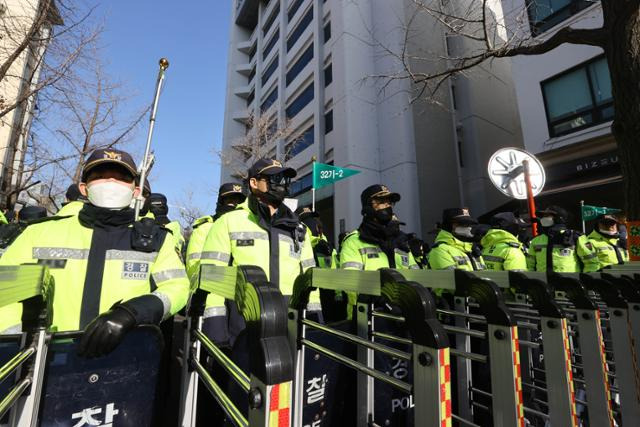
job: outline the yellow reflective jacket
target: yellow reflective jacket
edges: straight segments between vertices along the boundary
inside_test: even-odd
[[[83,207],[85,203],[81,201],[72,201],[61,207],[61,208],[56,214],[56,216],[58,216],[77,215]]]
[[[526,257],[523,245],[514,235],[507,231],[499,229],[490,229],[481,240],[482,252],[482,257],[486,265],[489,270],[512,270],[527,271],[527,266]]]
[[[176,252],[173,240],[166,237],[167,231],[162,231],[151,252],[132,248],[132,225],[109,228],[93,228],[81,224],[78,216],[64,217],[51,217],[46,221],[29,226],[7,250],[0,261],[0,265],[17,265],[25,263],[36,263],[48,265],[55,280],[53,328],[59,330],[81,330],[96,316],[106,311],[116,303],[145,295],[152,295],[158,298],[163,309],[162,320],[174,314],[186,305],[189,295],[189,285],[184,266]],[[0,309],[0,317],[7,322],[7,317],[12,318],[14,326],[20,320],[21,306],[16,305]]]
[[[283,204],[273,218],[267,219],[259,214],[259,209],[263,209],[254,197],[250,196],[235,210],[224,214],[213,223],[201,252],[200,265],[211,264],[225,266],[253,265],[261,268],[271,282],[277,285],[284,296],[292,294],[294,281],[296,277],[315,264],[311,243],[307,236],[307,228]],[[316,291],[312,295],[314,301],[318,301]]]
[[[378,245],[361,240],[359,231],[354,231],[345,237],[342,244],[340,254],[340,267],[344,269],[368,270],[377,270],[381,268],[389,268],[391,265],[387,256]],[[420,269],[411,252],[406,252],[396,248],[394,252],[395,269]]]
[[[339,268],[339,264],[338,259],[337,252],[335,248],[331,248],[331,254],[322,253],[318,249],[318,244],[321,244],[321,242],[326,242],[328,246],[328,239],[324,235],[316,236],[312,236],[310,229],[307,234],[312,246],[317,266],[320,268],[336,269]]]
[[[182,233],[182,228],[178,221],[171,221],[163,226],[171,231],[171,236],[175,243],[177,251],[181,254],[184,247],[185,241],[184,237]]]
[[[203,248],[209,232],[213,224],[214,220],[212,216],[205,216],[195,220],[192,226],[193,230],[188,243],[186,254],[186,259],[187,273],[192,283],[192,288],[195,289],[195,280],[197,280],[197,275],[199,271],[202,248]],[[221,316],[226,314],[226,309],[224,303],[224,298],[212,294],[208,294],[206,301],[204,317],[207,318],[213,316]]]
[[[197,273],[199,269],[202,249],[205,243],[208,234],[214,221],[212,216],[205,216],[195,220],[192,226],[192,232],[188,242],[185,261],[188,275],[190,279]]]
[[[562,230],[558,232],[563,236],[567,233],[566,238],[554,237],[559,243],[552,243],[552,247],[551,260],[554,272],[571,272],[596,271],[598,262],[597,257],[592,245],[588,243],[587,237],[578,233],[573,230]],[[547,248],[549,245],[549,238],[547,234],[542,234],[531,240],[527,255],[527,265],[529,271],[547,272]]]
[[[591,244],[596,255],[597,263],[595,262],[585,265],[585,272],[591,272],[600,270],[611,265],[622,264],[629,261],[629,259],[627,250],[617,245],[619,238],[615,238],[604,235],[595,230],[588,235],[588,244]]]
[[[451,233],[445,230],[441,230],[436,237],[434,245],[428,255],[428,262],[432,270],[453,269],[458,269],[467,271],[482,270],[486,269],[482,256],[474,256],[472,252],[474,243],[464,242],[458,239]]]

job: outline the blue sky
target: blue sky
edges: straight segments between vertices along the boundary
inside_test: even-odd
[[[215,208],[215,193],[219,185],[219,161],[215,153],[221,143],[224,112],[227,50],[231,0],[200,0],[185,2],[162,0],[117,1],[100,3],[96,14],[105,16],[105,31],[102,38],[104,56],[108,61],[108,74],[139,94],[140,102],[150,102],[153,96],[159,57],[167,57],[170,62],[164,90],[160,100],[153,140],[156,162],[151,175],[153,191],[165,193],[172,205],[184,200],[185,190],[192,189],[198,206],[210,213]],[[148,118],[132,143],[137,151],[143,152],[148,126]],[[169,215],[177,220],[178,213],[174,207]]]

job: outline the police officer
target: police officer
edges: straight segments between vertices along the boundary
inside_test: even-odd
[[[597,270],[597,256],[585,236],[578,232],[567,228],[568,212],[559,206],[551,206],[537,212],[541,234],[531,240],[527,256],[527,265],[529,271],[550,272],[577,272]]]
[[[47,211],[44,207],[38,206],[25,206],[17,213],[15,222],[1,226],[0,228],[0,255],[4,254],[6,250],[30,224],[38,222],[42,219],[47,217]]]
[[[316,265],[321,268],[337,269],[338,265],[338,261],[337,252],[328,240],[323,231],[323,225],[318,213],[313,211],[308,207],[298,208],[296,212],[300,219],[307,227],[309,231],[311,245],[313,249]]]
[[[602,215],[597,218],[595,227],[588,237],[588,242],[597,256],[597,263],[589,263],[585,268],[585,272],[597,271],[602,269],[611,265],[619,265],[623,264],[629,260],[628,253],[626,249],[620,241],[619,221],[614,215]]]
[[[482,252],[482,256],[488,270],[508,270],[527,271],[527,266],[526,257],[523,245],[516,237],[525,223],[511,212],[504,212],[494,215],[490,220],[491,229],[484,236],[481,240]]]
[[[448,208],[443,211],[443,217],[441,225],[441,229],[436,237],[434,244],[428,255],[428,261],[431,268],[435,270],[446,269],[459,269],[469,271],[480,270],[484,270],[486,267],[481,255],[474,250],[474,243],[476,240],[473,230],[478,224],[477,220],[470,216],[468,208]]]
[[[183,265],[166,230],[158,226],[151,220],[134,221],[134,211],[129,206],[137,191],[135,186],[136,166],[129,153],[118,150],[94,150],[85,163],[79,190],[88,199],[77,216],[56,217],[30,226],[10,247],[0,261],[1,265],[15,265],[34,262],[50,266],[56,285],[53,307],[53,327],[60,331],[85,329],[79,344],[79,354],[91,357],[107,354],[120,343],[128,331],[140,324],[158,324],[185,306],[189,295],[189,285]],[[0,312],[0,318],[20,319],[20,306],[11,306],[12,313]]]
[[[245,201],[246,197],[243,192],[242,185],[235,183],[224,183],[219,188],[215,214],[201,217],[195,220],[192,226],[192,230],[187,249],[186,262],[188,275],[191,277],[197,273],[200,263],[202,249],[212,225],[219,217],[228,212],[235,210],[239,204]]]
[[[358,229],[345,237],[342,243],[340,253],[340,266],[345,269],[368,270],[377,270],[381,268],[410,268],[415,269],[419,268],[410,251],[401,249],[397,246],[400,230],[398,221],[393,221],[393,207],[401,198],[400,194],[391,192],[385,185],[376,184],[368,187],[361,194],[361,200],[363,220]]]
[[[168,209],[169,211],[166,195],[159,193],[150,193],[148,199],[149,212],[153,215],[156,223],[170,230],[173,238],[176,244],[176,247],[179,253],[182,253],[185,242],[182,232],[182,229],[178,221],[171,221],[168,217]]]
[[[69,186],[65,194],[65,201],[62,206],[60,210],[56,214],[56,216],[77,215],[82,208],[87,199],[80,192],[79,185],[74,183]]]
[[[239,204],[245,201],[246,197],[240,184],[234,183],[224,183],[219,188],[215,214],[202,217],[197,219],[192,226],[193,230],[189,240],[186,256],[187,273],[191,280],[197,275],[200,265],[202,249],[213,224],[217,220],[224,214],[235,210]],[[229,338],[227,328],[226,309],[222,297],[211,294],[207,296],[203,318],[202,330],[211,340],[220,346],[228,345]]]
[[[252,265],[260,267],[266,274],[269,280],[280,288],[283,295],[292,295],[294,279],[309,268],[315,266],[313,251],[306,227],[299,219],[283,202],[287,196],[291,179],[296,176],[296,170],[283,166],[278,160],[261,158],[249,169],[247,175],[247,186],[250,192],[246,200],[235,209],[219,217],[213,224],[201,252],[200,264],[229,265]],[[229,331],[232,341],[244,328],[244,324],[236,313],[235,306],[231,305],[229,324]]]

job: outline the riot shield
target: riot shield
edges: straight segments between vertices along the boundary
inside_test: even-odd
[[[45,427],[97,425],[114,425],[126,427],[154,426],[154,414],[159,371],[163,348],[163,339],[159,328],[154,326],[144,326],[132,330],[115,350],[107,356],[90,359],[77,356],[77,345],[80,338],[53,338],[50,346],[44,388],[42,393],[40,426]]]

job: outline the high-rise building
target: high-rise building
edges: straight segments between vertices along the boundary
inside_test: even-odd
[[[618,155],[611,127],[614,111],[609,69],[602,49],[594,46],[565,44],[543,55],[519,56],[512,59],[513,78],[515,85],[525,148],[540,158],[546,169],[547,183],[539,199],[539,204],[559,204],[578,214],[580,199],[589,204],[601,204],[614,207],[623,207],[624,199]],[[503,0],[507,28],[529,34],[534,40],[544,41],[565,27],[594,28],[602,26],[602,9],[599,1],[579,0]],[[517,11],[525,11],[525,22],[516,18],[523,15]]]
[[[432,100],[412,100],[416,87],[407,79],[389,79],[399,66],[398,58],[389,52],[401,51],[405,35],[400,23],[415,10],[411,0],[235,0],[230,32],[223,151],[232,152],[234,144],[252,131],[253,118],[261,116],[275,117],[278,127],[292,129],[285,138],[275,138],[264,145],[265,152],[284,160],[298,171],[298,178],[293,186],[294,194],[304,206],[310,202],[312,160],[360,170],[360,174],[317,191],[317,208],[331,237],[357,228],[361,219],[360,192],[370,184],[382,183],[403,196],[395,208],[407,231],[416,231],[426,237],[440,218],[443,207],[467,206],[478,215],[506,201],[489,182],[486,171],[487,160],[498,147],[522,145],[509,61],[494,61],[470,76],[460,76],[444,84]],[[440,25],[424,18],[406,48],[417,55],[427,52],[435,58],[445,56],[445,52],[464,48],[464,42],[447,36]],[[222,165],[222,181],[228,180],[235,172],[231,166]],[[426,70],[430,66],[427,60],[415,68]]]

